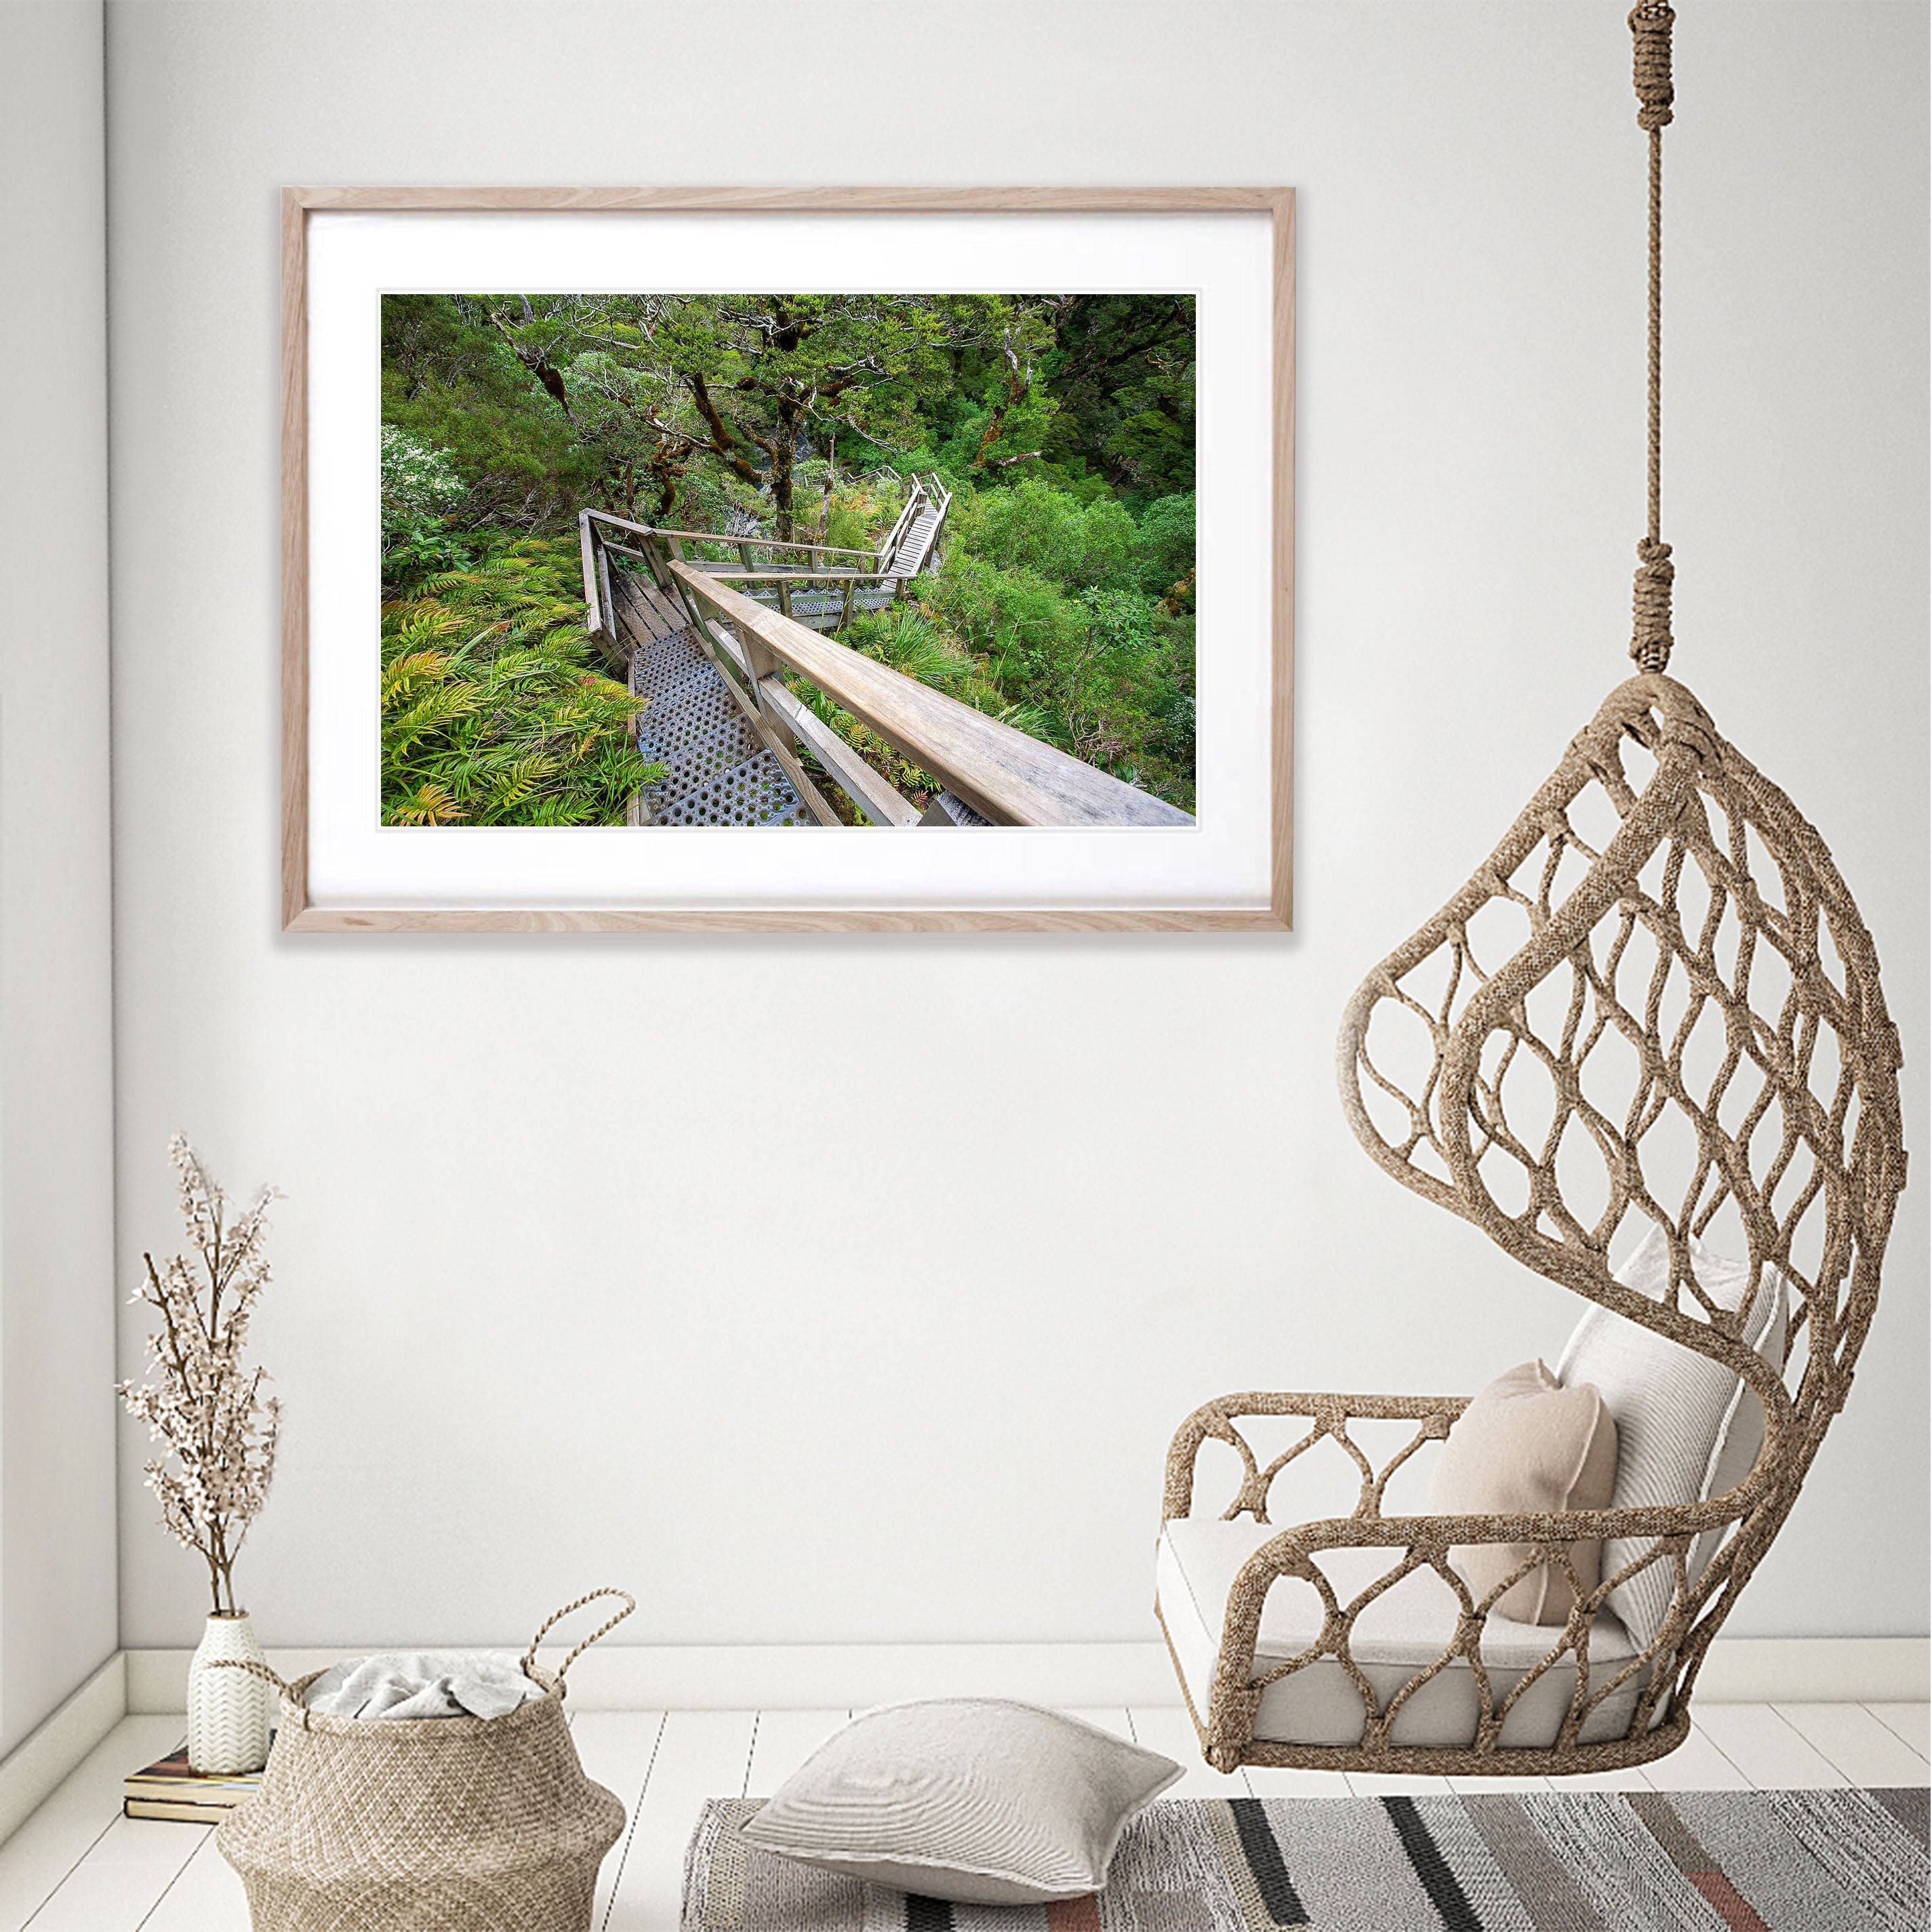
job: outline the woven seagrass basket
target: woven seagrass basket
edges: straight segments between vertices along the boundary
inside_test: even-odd
[[[284,1683],[280,1722],[260,1790],[220,1823],[216,1844],[244,1883],[255,1932],[588,1932],[598,1865],[624,1828],[623,1804],[583,1772],[563,1712],[564,1675],[580,1652],[630,1612],[628,1607],[575,1649],[555,1675],[536,1666],[535,1640],[522,1668],[545,1694],[500,1718],[371,1721],[316,1714],[308,1708],[305,1694],[322,1672]]]

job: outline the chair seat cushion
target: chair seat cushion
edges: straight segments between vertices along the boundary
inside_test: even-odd
[[[1157,1607],[1194,1710],[1204,1722],[1228,1597],[1247,1558],[1282,1530],[1251,1521],[1188,1518],[1169,1521],[1162,1533],[1157,1560]],[[1349,1652],[1383,1707],[1416,1672],[1436,1660],[1453,1642],[1461,1609],[1454,1590],[1432,1569],[1415,1570],[1367,1606],[1353,1625]],[[1263,1694],[1254,1732],[1257,1739],[1311,1745],[1352,1745],[1362,1740],[1366,1716],[1362,1697],[1339,1664],[1330,1656],[1271,1684]],[[1458,1658],[1405,1703],[1390,1731],[1396,1746],[1438,1748],[1472,1744],[1480,1709],[1476,1679],[1468,1660]],[[1283,1578],[1270,1590],[1263,1612],[1256,1658],[1256,1678],[1304,1652],[1318,1640],[1324,1611],[1313,1586]],[[1576,1686],[1575,1658],[1567,1653],[1525,1692],[1503,1724],[1504,1748],[1542,1748],[1554,1744]],[[1517,1622],[1492,1613],[1486,1621],[1480,1652],[1497,1702],[1562,1640],[1560,1629]],[[1401,1552],[1387,1548],[1323,1550],[1315,1560],[1343,1606],[1394,1566]],[[1590,1634],[1590,1689],[1600,1690],[1636,1653],[1622,1626],[1607,1610],[1598,1614]],[[1644,1676],[1640,1671],[1603,1700],[1581,1732],[1585,1743],[1614,1738],[1628,1729]]]

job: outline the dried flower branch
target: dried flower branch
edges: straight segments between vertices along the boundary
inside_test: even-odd
[[[215,1614],[236,1613],[231,1572],[249,1527],[267,1499],[279,1435],[280,1402],[261,1393],[266,1373],[241,1363],[254,1307],[272,1274],[264,1251],[268,1204],[280,1191],[265,1186],[245,1210],[231,1221],[230,1202],[182,1135],[176,1134],[168,1148],[195,1262],[176,1255],[159,1265],[145,1253],[146,1278],[131,1299],[157,1310],[163,1326],[146,1340],[153,1378],[118,1385],[126,1407],[166,1448],[146,1465],[147,1484],[160,1498],[164,1526],[184,1546],[200,1552],[208,1566]]]

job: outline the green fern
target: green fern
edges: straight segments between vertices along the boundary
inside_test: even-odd
[[[418,596],[385,606],[382,613],[382,820],[393,826],[622,824],[630,796],[662,772],[638,756],[632,730],[641,702],[594,668],[582,628],[584,607],[570,590],[577,566],[575,546],[529,538],[470,570],[446,571],[424,581]]]

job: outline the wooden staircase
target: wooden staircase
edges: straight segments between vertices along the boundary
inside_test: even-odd
[[[944,509],[939,502],[928,500],[920,507],[900,541],[890,563],[890,577],[895,584],[917,575],[925,567],[943,518]]]
[[[952,498],[938,478],[913,477],[901,514],[874,552],[834,550],[802,544],[792,548],[807,552],[810,562],[767,562],[764,574],[772,579],[797,578],[796,586],[775,580],[746,583],[744,594],[821,633],[842,630],[854,615],[884,608],[896,601],[904,584],[938,564],[938,544]],[[753,550],[778,548],[766,539],[734,530],[730,538],[748,568]],[[830,580],[814,567],[824,556],[847,560],[846,573]]]
[[[634,812],[635,822],[654,825],[795,826],[814,822],[803,799],[729,689],[720,670],[698,644],[689,618],[669,596],[629,572],[614,572],[611,586],[619,641],[629,654],[629,688],[646,702],[637,725],[638,750],[647,764],[664,765],[665,776],[639,793]]]
[[[578,516],[587,628],[626,670],[631,691],[645,701],[635,728],[640,754],[662,772],[634,799],[632,823],[666,827],[842,826],[854,820],[880,828],[1136,825],[1179,829],[1195,822],[1179,808],[852,649],[835,637],[860,613],[892,603],[908,578],[934,567],[952,497],[937,478],[914,478],[899,518],[874,550],[856,550],[748,533],[668,530],[587,508]],[[804,700],[808,686],[939,783],[908,797]],[[850,802],[838,808],[825,794],[836,786]]]

